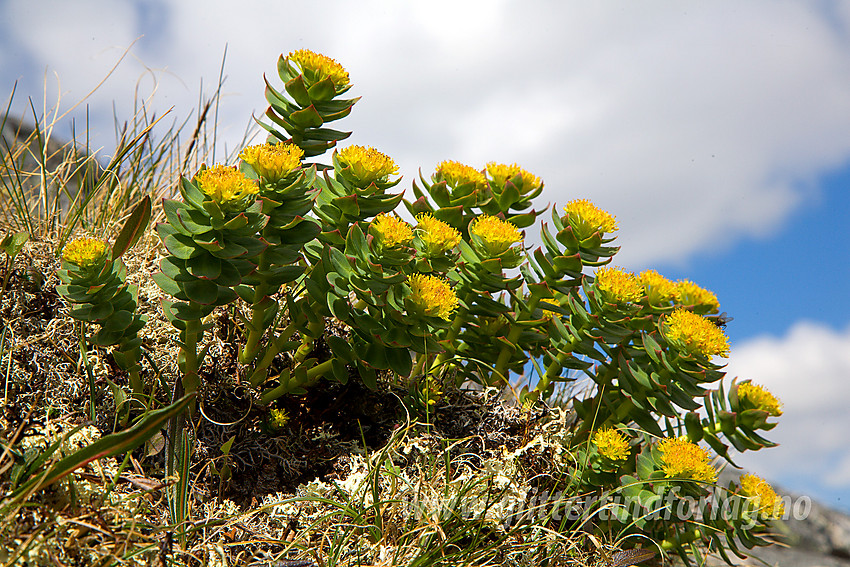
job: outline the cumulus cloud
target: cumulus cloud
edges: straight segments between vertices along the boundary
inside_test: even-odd
[[[850,326],[838,332],[819,324],[801,321],[781,337],[761,337],[733,345],[728,370],[729,375],[751,380],[764,386],[784,402],[784,411],[775,429],[766,434],[769,439],[780,443],[780,447],[741,455],[739,464],[779,481],[800,492],[823,491],[827,488],[850,490],[850,446],[847,442],[847,433],[850,429],[850,412],[847,407],[850,396]],[[797,486],[802,478],[816,478],[816,484],[808,486]]]
[[[355,131],[352,142],[374,145],[396,158],[409,184],[421,166],[427,175],[443,159],[455,159],[481,167],[488,161],[518,162],[545,180],[548,189],[540,205],[587,196],[619,217],[623,249],[618,262],[636,268],[654,263],[684,261],[696,252],[710,251],[744,236],[763,236],[778,227],[807,195],[813,178],[850,158],[850,38],[850,11],[844,6],[786,0],[739,2],[622,3],[437,1],[424,4],[373,0],[364,2],[256,2],[244,9],[222,0],[112,2],[108,0],[48,1],[9,0],[1,6],[5,45],[16,44],[16,59],[29,62],[22,76],[27,93],[39,93],[44,67],[57,71],[70,100],[80,97],[99,82],[127,46],[144,33],[131,57],[89,102],[95,124],[109,131],[113,99],[126,117],[140,76],[145,90],[156,84],[159,113],[172,106],[180,118],[197,104],[199,82],[214,86],[224,48],[228,44],[227,80],[220,110],[220,139],[237,144],[252,112],[263,112],[262,73],[274,76],[276,54],[305,46],[329,54],[347,66],[356,85],[352,93],[365,96],[342,126]]]

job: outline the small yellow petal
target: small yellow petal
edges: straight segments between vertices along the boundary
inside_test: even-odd
[[[384,247],[391,248],[409,244],[413,237],[413,231],[409,224],[396,217],[381,213],[372,221],[372,225],[380,237],[381,243]]]
[[[350,81],[348,72],[337,62],[333,59],[324,55],[316,53],[307,49],[302,49],[292,52],[288,55],[288,59],[296,63],[308,77],[311,83],[318,82],[329,76],[337,89],[346,87]]]
[[[508,181],[519,175],[522,181],[521,193],[525,194],[530,191],[539,187],[542,183],[540,178],[528,172],[516,164],[507,165],[491,162],[486,165],[486,170],[492,181],[492,184],[498,192],[502,189]]]
[[[581,237],[586,237],[593,232],[611,233],[618,230],[616,219],[613,215],[595,206],[591,201],[584,199],[569,201],[565,207],[567,215],[575,218],[578,222],[586,227],[588,234]]]
[[[784,513],[784,504],[773,488],[763,479],[755,475],[747,473],[741,476],[740,480],[741,494],[750,499],[760,516],[770,519],[777,519],[782,517]]]
[[[676,283],[676,302],[685,306],[703,306],[709,308],[708,312],[711,313],[718,311],[720,306],[717,296],[712,292],[688,280],[681,280]]]
[[[74,239],[66,245],[63,251],[63,259],[82,268],[90,267],[98,263],[100,259],[104,256],[107,246],[103,241],[91,238]]]
[[[388,156],[371,147],[353,145],[337,152],[337,159],[342,167],[346,170],[345,174],[360,188],[364,188],[376,182],[386,182],[389,176],[398,173],[398,168],[394,161]]]
[[[668,341],[675,343],[683,350],[691,354],[698,354],[706,357],[717,356],[727,357],[730,350],[728,339],[721,329],[704,317],[691,312],[683,308],[678,308],[664,320],[665,335]]]
[[[444,161],[438,165],[435,176],[438,181],[445,181],[449,187],[455,188],[461,185],[471,184],[478,188],[483,188],[486,184],[486,178],[482,172],[471,167],[456,161]]]
[[[638,279],[643,286],[650,303],[654,305],[665,304],[675,300],[677,296],[677,285],[673,282],[654,270],[645,270],[639,274]]]
[[[300,167],[303,156],[303,150],[294,144],[268,144],[250,146],[243,149],[239,156],[242,160],[252,166],[259,176],[270,182],[275,182],[285,178],[296,169]]]
[[[749,382],[743,382],[738,385],[737,391],[739,399],[747,400],[756,408],[765,411],[772,416],[779,416],[783,414],[781,401],[760,385]]]
[[[458,299],[450,285],[444,280],[434,276],[419,274],[414,274],[408,277],[408,283],[412,291],[411,300],[424,314],[446,320],[450,320],[452,314],[458,305]]]
[[[636,302],[643,296],[644,290],[638,279],[635,275],[620,268],[616,267],[603,266],[597,269],[595,274],[596,280],[596,287],[603,292],[607,300],[613,303],[621,303]]]
[[[416,229],[418,235],[425,247],[425,252],[430,256],[439,256],[444,254],[451,250],[458,244],[461,239],[459,231],[442,221],[427,213],[421,213],[415,217],[418,223]]]
[[[249,203],[251,197],[255,196],[259,191],[258,185],[235,168],[222,165],[215,165],[214,167],[205,169],[196,176],[196,183],[199,189],[227,211],[244,210]]]
[[[683,437],[678,438],[670,438],[662,440],[658,447],[661,454],[662,468],[668,478],[690,479],[702,482],[713,483],[717,481],[717,471],[710,465],[710,456],[706,450]]]
[[[470,235],[478,236],[483,242],[488,251],[495,256],[503,253],[514,244],[521,242],[523,238],[521,233],[516,226],[509,222],[493,216],[487,215],[483,215],[475,218],[470,224],[469,229]]]
[[[612,461],[624,461],[629,455],[629,445],[626,437],[620,432],[614,429],[608,428],[596,431],[594,434],[592,440],[598,451],[601,456]]]

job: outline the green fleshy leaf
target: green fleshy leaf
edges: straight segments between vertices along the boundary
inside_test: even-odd
[[[177,282],[191,281],[194,277],[185,269],[186,261],[173,257],[165,257],[160,262],[160,268],[163,274]]]
[[[237,294],[230,288],[218,286],[218,296],[214,304],[216,306],[221,306],[226,305],[236,300]]]
[[[114,345],[120,342],[124,335],[123,331],[109,331],[102,329],[89,339],[91,343],[100,346],[105,346],[103,347]]]
[[[334,355],[336,357],[348,363],[353,362],[353,352],[350,345],[343,338],[333,335],[327,335],[325,339]]]
[[[310,101],[323,102],[329,101],[335,97],[336,93],[334,83],[329,76],[311,86],[307,91]]]
[[[170,304],[170,314],[177,319],[183,321],[196,321],[201,319],[210,313],[213,309],[200,305],[196,305],[192,303],[180,302],[175,302]],[[164,301],[162,305],[166,305]]]
[[[183,235],[191,237],[194,232],[203,232],[203,230],[194,231],[183,224],[181,217],[181,213],[186,213],[187,209],[186,205],[178,201],[169,199],[163,199],[162,203],[162,207],[168,221],[170,227],[171,227]],[[203,228],[191,223],[191,225],[200,229]]]
[[[347,366],[340,360],[334,357],[331,362],[333,377],[339,382],[343,384],[347,383],[349,378],[349,374]]]
[[[202,305],[210,305],[216,303],[218,296],[218,285],[212,281],[201,279],[196,280],[184,283],[183,289],[190,300]]]
[[[287,93],[293,98],[296,103],[302,107],[307,107],[311,105],[312,101],[301,75],[299,75],[284,83],[284,87]]]
[[[96,322],[101,321],[113,314],[114,310],[110,302],[106,302],[98,304],[90,305],[85,305],[71,310],[69,313],[73,318],[90,322]]]
[[[188,297],[184,294],[181,286],[171,278],[161,271],[153,274],[152,279],[161,290],[170,295],[184,301],[188,301]]]
[[[289,115],[289,119],[292,123],[300,128],[319,128],[324,122],[321,116],[313,105],[310,106],[294,112]]]
[[[238,285],[234,287],[234,290],[240,298],[244,301],[249,304],[253,304],[255,293],[254,289],[252,287],[245,285]]]
[[[410,351],[405,348],[389,348],[385,350],[387,360],[391,369],[401,376],[409,376],[412,369],[412,359]]]
[[[236,286],[242,282],[243,278],[239,271],[231,261],[223,260],[221,263],[221,271],[218,277],[214,280],[219,286],[228,287]]]
[[[101,329],[108,332],[122,332],[130,326],[134,319],[133,313],[126,311],[116,311],[102,324]]]
[[[202,204],[205,198],[205,196],[201,190],[191,181],[187,178],[183,176],[180,186],[180,191],[187,205],[194,209],[203,210]]]
[[[208,253],[204,253],[194,258],[189,262],[186,263],[186,268],[189,273],[196,277],[210,280],[214,280],[221,275],[222,267],[222,260]]]
[[[223,229],[229,231],[235,231],[244,228],[249,225],[249,220],[247,216],[243,213],[242,213],[229,220],[223,225]]]
[[[205,252],[190,238],[181,234],[166,234],[163,238],[162,233],[160,235],[164,246],[174,256],[181,259],[188,260]],[[165,226],[161,224],[157,226],[158,232],[160,226]]]
[[[0,243],[0,247],[10,258],[14,259],[24,246],[29,239],[29,234],[25,232],[8,233]]]
[[[377,390],[377,376],[376,371],[363,364],[358,363],[357,368],[359,372],[361,378],[363,382],[369,389],[373,390]]]

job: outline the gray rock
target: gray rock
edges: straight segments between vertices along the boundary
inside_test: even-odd
[[[776,525],[781,534],[781,544],[752,550],[752,558],[740,561],[740,565],[760,565],[759,559],[769,565],[779,567],[850,567],[850,516],[821,504],[804,495],[796,494],[776,486],[778,494],[790,496],[792,504],[787,520]],[[727,469],[721,475],[722,482],[737,478],[741,473]],[[798,503],[795,511],[793,503]],[[804,505],[810,502],[810,507]],[[793,513],[798,511],[798,517]]]

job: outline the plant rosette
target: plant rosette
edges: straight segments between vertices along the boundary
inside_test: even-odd
[[[180,189],[184,201],[163,200],[163,208],[168,222],[157,224],[157,232],[170,255],[161,261],[161,272],[154,274],[154,280],[160,288],[181,302],[166,306],[166,315],[177,328],[185,328],[181,321],[200,319],[210,313],[215,306],[227,304],[237,298],[233,288],[241,283],[243,278],[255,270],[257,266],[252,262],[268,245],[255,236],[266,224],[268,217],[261,212],[262,203],[256,200],[258,189],[254,182],[232,168],[216,166],[211,169],[202,168],[194,180],[183,179]]]

